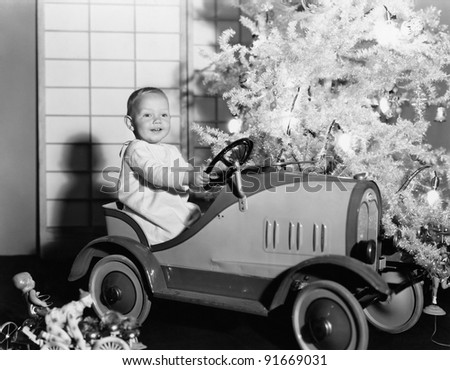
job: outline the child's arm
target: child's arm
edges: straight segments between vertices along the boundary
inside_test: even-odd
[[[138,142],[130,144],[124,157],[130,167],[135,172],[141,177],[156,187],[165,188],[171,188],[180,191],[187,191],[189,186],[205,186],[209,181],[209,176],[202,171],[195,169],[180,156],[178,160],[173,164],[159,162],[149,151],[148,148]]]

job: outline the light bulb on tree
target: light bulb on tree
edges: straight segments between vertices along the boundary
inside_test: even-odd
[[[242,128],[243,124],[242,120],[240,118],[236,117],[233,117],[228,123],[228,129],[231,134],[236,134],[240,132]]]
[[[439,185],[440,181],[438,176],[437,175],[436,171],[434,171],[434,176],[431,181],[431,184],[432,188],[427,194],[427,201],[430,206],[433,206],[437,204],[440,200],[440,195],[437,189]]]
[[[402,35],[400,29],[396,25],[394,21],[398,18],[396,15],[391,13],[388,8],[386,6],[376,9],[379,19],[377,23],[373,27],[373,31],[374,37],[378,44],[385,47],[393,47],[399,43]]]
[[[336,134],[336,138],[335,142],[338,147],[344,152],[348,154],[349,154],[353,153],[352,142],[352,136],[349,134],[344,132],[340,132]]]
[[[379,102],[379,106],[380,110],[385,116],[389,118],[391,117],[393,113],[391,107],[391,105],[389,101],[386,97],[382,97]]]
[[[433,189],[427,193],[427,201],[430,206],[433,206],[437,204],[440,200],[440,195],[438,191]]]

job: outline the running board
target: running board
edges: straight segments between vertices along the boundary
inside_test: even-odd
[[[172,300],[196,304],[211,307],[247,313],[263,316],[268,316],[269,310],[258,301],[246,299],[221,296],[211,294],[180,290],[168,289],[162,292],[157,292],[153,293],[154,297],[168,300]]]

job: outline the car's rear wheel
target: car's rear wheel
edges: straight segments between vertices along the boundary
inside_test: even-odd
[[[380,330],[393,334],[401,333],[413,327],[418,321],[422,313],[424,302],[424,297],[422,285],[420,282],[408,286],[404,289],[391,295],[387,301],[381,302],[377,302],[367,307],[364,311],[368,320],[372,325]],[[389,271],[382,274],[382,278],[395,290],[395,286],[407,281],[408,277],[406,274],[398,271]]]
[[[89,290],[92,296],[94,302],[93,307],[96,313],[101,317],[111,310],[118,312],[128,317],[135,318],[139,324],[143,323],[149,314],[151,303],[146,292],[140,273],[134,263],[124,256],[118,255],[110,255],[97,262],[92,271],[89,282]]]
[[[313,282],[301,290],[294,301],[292,319],[294,331],[299,346],[303,349],[334,350],[367,349],[369,334],[368,325],[361,305],[345,287],[335,282],[325,280]]]

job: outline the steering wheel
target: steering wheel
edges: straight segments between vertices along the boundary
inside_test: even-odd
[[[213,185],[224,185],[237,169],[237,165],[242,166],[249,158],[253,148],[253,142],[247,138],[241,138],[228,145],[221,152],[216,155],[206,169],[205,172],[210,175],[210,183],[204,187],[208,189]]]

